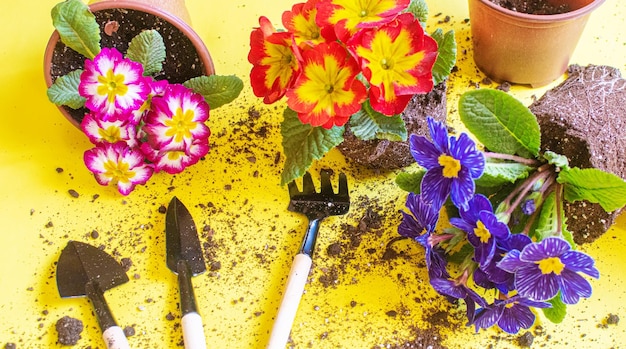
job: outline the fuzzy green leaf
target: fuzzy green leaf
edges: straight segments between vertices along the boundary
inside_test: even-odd
[[[464,93],[459,100],[459,111],[461,120],[467,128],[485,147],[491,151],[508,154],[515,154],[527,157],[538,155],[540,144],[540,129],[535,117],[530,110],[515,98],[500,90],[488,89],[480,89]]]
[[[542,308],[545,317],[553,323],[557,324],[562,322],[566,315],[566,304],[562,303],[560,291],[554,298],[548,301],[548,302],[552,304],[552,308]]]
[[[558,182],[564,184],[565,194],[565,199],[571,202],[582,200],[588,201],[592,203],[598,203],[606,212],[611,212],[626,205],[626,182],[616,175],[593,168],[584,169],[574,168],[561,171],[557,179]]]
[[[95,17],[90,11],[87,5],[81,0],[67,0],[56,5],[51,11],[52,21],[54,26],[58,32],[63,43],[75,51],[92,60],[100,51],[100,29],[95,19]]]
[[[456,64],[457,48],[454,31],[450,30],[444,34],[442,29],[438,29],[430,35],[436,40],[438,47],[438,55],[432,70],[433,82],[435,86],[442,82],[448,77],[454,66]]]
[[[415,17],[420,23],[423,28],[425,28],[428,17],[429,10],[427,4],[425,0],[411,0],[406,12],[412,13]]]
[[[241,79],[233,75],[227,76],[212,75],[193,78],[183,83],[183,85],[191,89],[195,92],[201,94],[209,105],[211,109],[215,109],[231,102],[237,98],[243,89],[243,83]]]
[[[400,115],[390,117],[373,110],[369,102],[369,100],[362,104],[362,108],[350,118],[350,128],[356,137],[362,140],[384,139],[392,141],[406,141],[408,134],[405,124]]]
[[[516,181],[527,177],[532,168],[519,163],[507,162],[496,162],[488,160],[485,164],[485,168],[482,176],[475,181],[477,186],[486,187],[497,187],[505,184],[517,182]]]
[[[550,164],[562,169],[569,169],[569,161],[566,156],[555,153],[551,151],[546,151],[543,155],[544,159]]]
[[[396,176],[395,182],[398,187],[403,190],[417,194],[421,193],[421,182],[424,175],[426,171],[422,168],[419,172],[409,173],[404,172],[400,173]]]
[[[553,192],[545,198],[541,206],[538,219],[533,231],[529,232],[529,236],[537,241],[540,241],[548,237],[556,235],[558,224],[558,219],[556,207],[556,194]],[[561,218],[565,218],[563,214]]]
[[[126,55],[129,59],[142,64],[144,68],[144,76],[150,76],[162,70],[162,64],[166,58],[166,48],[161,34],[155,30],[144,30],[132,39],[129,45]]]
[[[284,119],[281,125],[282,144],[284,153],[286,158],[283,171],[281,177],[281,185],[284,185],[302,176],[311,165],[313,161],[321,158],[329,151],[343,141],[343,134],[346,127],[334,127],[330,129],[326,129],[322,127],[313,127],[307,124],[303,124],[299,119],[296,112],[286,107],[284,114]]]
[[[52,86],[47,91],[47,96],[51,102],[57,105],[64,105],[74,109],[78,109],[84,106],[85,102],[85,98],[78,93],[78,88],[80,81],[80,76],[83,71],[82,69],[77,69],[63,76],[57,78]]]

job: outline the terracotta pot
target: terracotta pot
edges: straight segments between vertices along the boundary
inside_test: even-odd
[[[89,8],[94,14],[101,28],[102,47],[116,47],[120,52],[125,53],[131,38],[143,30],[150,29],[156,29],[162,34],[166,47],[167,57],[163,65],[163,71],[156,79],[166,79],[172,83],[181,83],[191,78],[203,75],[211,75],[215,73],[214,66],[210,55],[202,40],[184,20],[177,16],[189,17],[186,8],[174,4],[184,5],[184,1],[140,0],[107,0],[90,3]],[[58,32],[54,31],[47,45],[44,58],[44,75],[47,86],[51,86],[56,78],[76,69],[83,68],[85,57],[68,48],[60,40]],[[78,127],[88,109],[84,108],[75,110],[64,106],[58,106],[61,113],[73,124]],[[107,33],[107,23],[114,21],[120,25],[113,34]],[[183,50],[179,57],[186,62],[171,58],[179,50]],[[145,21],[140,24],[132,22],[132,18],[142,17]],[[160,4],[167,4],[167,10],[156,6]],[[76,64],[64,64],[65,60],[73,60]],[[174,11],[175,15],[167,11]]]
[[[567,4],[572,11],[563,14],[547,15],[533,15],[512,11],[499,6],[488,0],[469,0],[469,10],[475,62],[479,69],[496,82],[508,82],[522,84],[529,84],[535,87],[544,85],[553,81],[564,73],[591,12],[601,5],[606,0],[555,0],[551,2],[557,5]]]

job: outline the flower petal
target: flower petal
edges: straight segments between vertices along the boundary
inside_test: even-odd
[[[503,313],[498,322],[498,326],[504,331],[510,334],[514,334],[518,333],[520,329],[527,329],[531,327],[535,321],[535,315],[528,307],[518,304],[514,304],[511,308],[505,307]]]
[[[561,274],[559,281],[561,292],[561,298],[564,304],[577,304],[581,296],[587,298],[591,296],[592,292],[592,288],[589,282],[584,278],[575,272],[565,269]]]
[[[451,180],[451,186],[450,193],[451,199],[455,206],[461,209],[465,209],[469,208],[468,203],[473,196],[475,191],[475,183],[469,175],[469,171],[466,167],[462,167],[459,172],[458,177]]]
[[[474,142],[466,133],[462,133],[459,137],[458,140],[452,137],[450,141],[450,153],[455,159],[460,159],[462,166],[468,169],[470,177],[474,179],[478,178],[483,174],[485,165],[485,158],[483,153],[477,150]]]
[[[566,268],[575,272],[582,272],[586,274],[595,278],[599,278],[599,273],[598,269],[594,265],[595,261],[588,255],[578,251],[567,251],[561,255],[561,261],[568,267]]]
[[[525,298],[536,301],[546,301],[553,298],[559,292],[559,277],[553,273],[547,274],[542,274],[538,267],[534,264],[527,264],[527,265],[518,269],[515,273],[515,285],[519,295]]]
[[[450,188],[452,183],[451,179],[444,178],[440,167],[428,170],[422,179],[421,186],[421,194],[427,202],[429,202],[435,207],[439,208],[443,206],[450,192]]]
[[[557,257],[572,248],[565,240],[555,237],[549,237],[537,243],[531,244],[526,246],[522,251],[520,258],[523,260],[531,262],[537,262],[550,257]]]
[[[427,170],[435,167],[439,167],[438,158],[441,154],[434,144],[430,142],[427,138],[423,136],[411,135],[409,139],[410,147],[410,151],[413,157],[419,165],[427,169]]]

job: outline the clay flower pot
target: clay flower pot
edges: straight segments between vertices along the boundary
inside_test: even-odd
[[[499,82],[504,81],[521,84],[529,84],[535,87],[544,85],[555,80],[566,71],[570,59],[591,12],[601,5],[605,0],[570,0],[550,1],[557,5],[566,5],[572,10],[563,14],[545,15],[538,15],[516,12],[497,5],[488,0],[469,0],[469,10],[475,62],[479,69],[492,79]]]
[[[89,6],[101,28],[101,47],[115,47],[121,52],[126,52],[131,39],[144,30],[155,29],[159,31],[163,38],[167,51],[167,57],[163,65],[162,72],[154,77],[159,80],[165,79],[172,83],[181,83],[191,78],[203,75],[211,75],[215,73],[214,66],[210,55],[202,40],[189,25],[189,15],[184,4],[184,0],[178,1],[148,0],[105,0],[91,3]],[[51,87],[57,77],[62,76],[76,69],[83,68],[85,57],[72,50],[60,41],[58,32],[54,30],[46,48],[44,60],[44,75],[47,86]],[[59,106],[61,113],[73,124],[79,128],[87,108],[73,109],[63,106]]]

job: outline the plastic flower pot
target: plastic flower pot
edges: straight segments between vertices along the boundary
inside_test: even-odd
[[[215,74],[214,66],[209,52],[201,39],[183,18],[189,21],[189,16],[184,4],[184,0],[178,1],[148,0],[137,1],[123,0],[106,0],[91,3],[89,6],[101,28],[101,47],[115,47],[122,53],[126,52],[131,39],[142,31],[149,29],[157,29],[163,37],[167,53],[162,72],[154,77],[159,80],[165,79],[172,83],[180,83],[198,76]],[[84,65],[85,57],[72,50],[60,41],[58,32],[54,31],[47,45],[44,58],[44,75],[47,86],[51,86],[57,78],[77,69],[81,69]],[[63,106],[58,106],[61,112],[74,126],[79,127],[87,108],[74,109]]]
[[[565,4],[572,10],[566,13],[550,15],[538,15],[522,13],[506,9],[493,3],[489,0],[469,0],[469,10],[475,62],[479,69],[492,79],[499,82],[508,82],[520,84],[528,84],[534,87],[545,85],[555,80],[565,72],[571,57],[591,12],[600,6],[605,0],[555,0],[550,2],[556,5]]]

